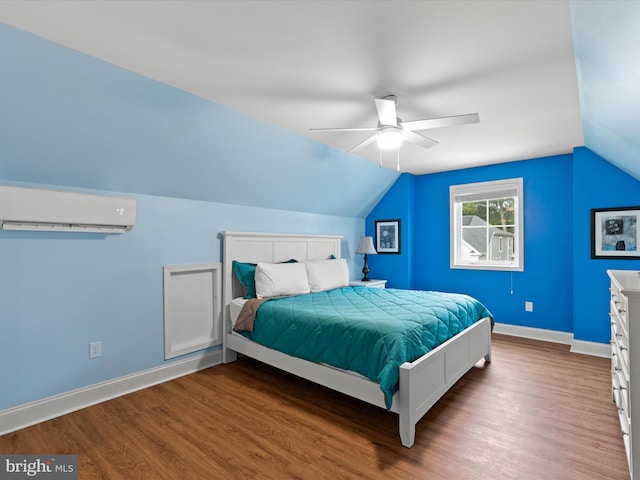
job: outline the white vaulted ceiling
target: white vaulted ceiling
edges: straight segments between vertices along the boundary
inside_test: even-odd
[[[420,174],[566,153],[584,144],[569,3],[565,1],[103,1],[46,1],[3,1],[0,5],[0,21],[301,135],[346,151],[368,137],[368,132],[334,133],[309,131],[317,127],[376,126],[377,118],[373,99],[393,92],[398,98],[398,114],[404,121],[479,112],[481,123],[421,132],[441,143],[428,150],[407,144],[400,151],[401,170]],[[379,150],[374,143],[357,154],[378,164]],[[397,155],[388,152],[381,158],[384,164],[395,169]]]

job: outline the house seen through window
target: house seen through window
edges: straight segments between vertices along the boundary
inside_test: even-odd
[[[522,200],[523,188],[523,178],[450,186],[451,219],[451,268],[523,271],[523,247],[522,220],[523,204]]]

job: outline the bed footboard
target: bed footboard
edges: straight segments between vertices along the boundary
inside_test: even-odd
[[[469,370],[484,357],[486,362],[490,362],[491,348],[491,319],[484,318],[414,362],[401,365],[399,373],[399,390],[394,396],[391,410],[399,415],[399,432],[402,445],[408,448],[412,447],[415,441],[415,425],[442,396]],[[385,409],[384,397],[377,384],[366,379],[338,369],[300,359],[257,344],[243,337],[231,334],[225,334],[224,363],[235,361],[238,352],[293,374],[377,406]]]
[[[292,258],[302,261],[327,259],[332,255],[341,258],[342,236],[281,234],[241,232],[223,232],[224,239],[223,284],[224,325],[223,332],[223,363],[235,362],[238,354],[242,354],[385,409],[385,400],[378,384],[350,373],[290,356],[264,347],[232,333],[230,321],[229,306],[233,298],[243,295],[241,286],[233,274],[231,261],[276,263]],[[414,362],[404,364],[400,367],[399,390],[394,396],[392,410],[399,415],[399,428],[402,445],[410,448],[415,442],[415,425],[458,379],[484,357],[488,363],[491,359],[491,319],[484,318]]]
[[[412,363],[405,363],[400,367],[399,390],[397,397],[399,418],[399,431],[402,445],[409,448],[415,443],[415,425],[427,412],[459,379],[480,360],[484,357],[488,363],[491,359],[491,322],[490,318],[485,318],[441,345],[425,356]]]

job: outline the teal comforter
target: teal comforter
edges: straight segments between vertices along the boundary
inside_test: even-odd
[[[345,287],[327,291],[268,300],[259,307],[255,320],[253,332],[243,334],[261,344],[293,356],[357,372],[378,383],[384,395],[387,408],[391,408],[393,395],[398,389],[400,364],[414,361],[483,317],[491,317],[491,313],[478,301],[467,295],[424,291],[359,287]]]

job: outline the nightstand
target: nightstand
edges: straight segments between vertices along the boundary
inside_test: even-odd
[[[359,280],[350,281],[349,284],[351,286],[362,286],[372,288],[380,288],[384,289],[387,281],[388,280],[372,279],[371,280],[366,282]]]

